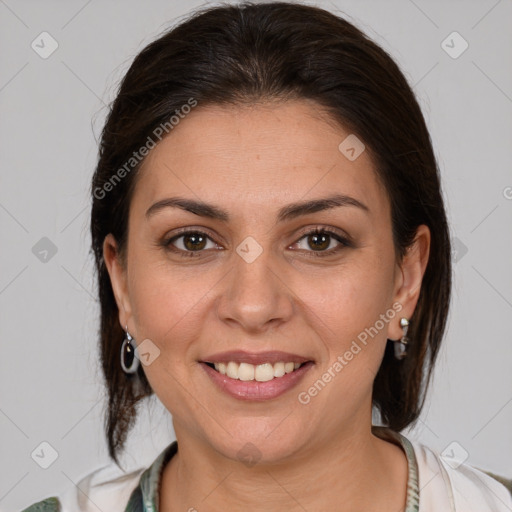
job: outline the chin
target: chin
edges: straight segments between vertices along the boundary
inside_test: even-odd
[[[262,421],[252,418],[246,418],[242,421],[234,422],[225,430],[232,433],[232,436],[221,429],[222,433],[219,437],[211,438],[211,432],[206,434],[207,442],[218,452],[227,458],[244,463],[248,468],[258,464],[275,464],[293,456],[301,446],[308,444],[304,430],[297,422],[290,422],[287,429],[283,428],[287,420],[282,418],[271,421]]]

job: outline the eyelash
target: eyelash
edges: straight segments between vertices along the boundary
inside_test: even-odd
[[[322,251],[306,251],[307,257],[325,257],[330,256],[338,252],[345,247],[353,247],[352,243],[346,238],[334,231],[327,228],[320,227],[316,227],[301,234],[299,239],[291,245],[293,245],[297,243],[307,236],[318,234],[325,234],[333,238],[341,244],[333,249]],[[178,239],[189,234],[195,234],[205,236],[215,243],[211,236],[206,232],[194,229],[185,228],[164,241],[162,245],[167,249],[183,257],[200,257],[205,250],[193,251],[186,251],[173,247],[171,243]]]

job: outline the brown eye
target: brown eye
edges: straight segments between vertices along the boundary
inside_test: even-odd
[[[329,255],[337,252],[344,247],[349,247],[350,243],[344,238],[338,234],[329,230],[318,228],[305,233],[294,245],[299,249],[305,250],[307,252],[312,253],[316,256]]]
[[[183,236],[183,244],[187,249],[192,251],[205,249],[206,241],[207,237],[206,237],[199,233],[190,233],[192,234],[187,234]]]
[[[217,244],[215,244],[207,234],[199,231],[186,231],[167,240],[163,243],[168,249],[188,256],[195,255],[194,253],[200,254],[203,250],[213,248],[218,248]],[[209,241],[211,245],[208,246]]]
[[[322,233],[318,234],[314,233],[309,235],[308,235],[307,239],[309,247],[310,247],[314,250],[324,250],[329,247],[330,243],[331,236],[327,234]]]

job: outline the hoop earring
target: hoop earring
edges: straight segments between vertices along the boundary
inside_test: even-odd
[[[401,360],[405,358],[407,354],[407,347],[410,340],[407,336],[408,329],[409,325],[409,322],[407,318],[404,317],[400,319],[400,325],[403,330],[403,337],[399,340],[394,340],[394,354],[396,359]]]
[[[140,363],[139,359],[136,355],[136,347],[130,343],[134,340],[129,333],[126,325],[126,334],[122,344],[120,358],[122,370],[127,374],[133,374],[137,372]]]

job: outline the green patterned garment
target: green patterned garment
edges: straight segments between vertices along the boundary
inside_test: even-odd
[[[177,442],[175,441],[169,445],[141,475],[138,485],[133,491],[124,512],[158,512],[159,488],[162,472],[168,462],[177,451]],[[414,449],[411,443],[402,435],[385,428],[372,426],[373,432],[380,437],[402,446],[406,454],[409,468],[407,490],[406,512],[418,512],[419,508],[418,467]],[[52,497],[32,505],[22,512],[61,512],[61,504],[57,498]]]
[[[28,512],[60,512],[61,508],[59,500],[55,497],[51,497],[44,500],[40,502],[36,503],[25,509],[23,512],[27,511]]]

